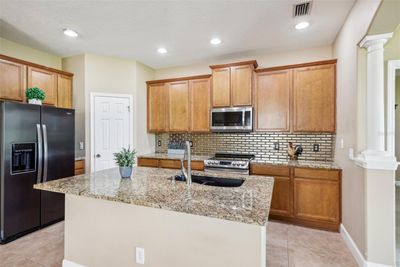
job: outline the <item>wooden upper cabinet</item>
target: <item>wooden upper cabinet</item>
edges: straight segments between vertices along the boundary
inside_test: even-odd
[[[325,65],[313,66],[311,67],[297,68],[293,70],[293,131],[310,132],[335,132],[336,110],[336,102],[335,73],[336,64],[329,64]]]
[[[212,91],[213,107],[227,107],[231,106],[231,78],[230,80],[231,74],[230,67],[224,67],[226,68],[213,69],[212,76]]]
[[[244,65],[242,66],[237,66],[231,67],[231,99],[232,101],[231,106],[248,106],[252,105],[252,79],[254,67],[253,65]]]
[[[210,116],[211,100],[210,79],[200,79],[196,80],[189,80],[190,98],[190,132],[208,132],[210,129]]]
[[[291,80],[291,70],[282,70],[280,71],[276,71],[262,72],[257,74],[254,94],[255,102],[255,125],[256,131],[290,131],[290,106]]]
[[[72,77],[67,76],[59,74],[57,78],[58,78],[58,83],[57,102],[57,106],[63,108],[71,108],[73,107],[72,100],[73,95],[72,86]]]
[[[4,99],[18,101],[23,101],[25,97],[24,96],[24,91],[26,83],[26,77],[25,73],[26,67],[22,64],[0,59],[0,99]]]
[[[169,98],[168,105],[168,130],[172,132],[181,132],[189,130],[189,85],[188,81],[178,81],[176,82],[172,82],[167,84],[168,88],[168,95],[169,93],[168,100]]]
[[[167,130],[167,119],[166,115],[167,109],[168,93],[167,89],[164,84],[152,84],[147,86],[147,126],[149,132],[162,132]]]
[[[27,81],[28,85],[27,87],[29,88],[33,87],[37,87],[41,89],[45,92],[46,96],[43,102],[44,104],[53,105],[57,105],[57,74],[53,72],[46,70],[38,68],[28,66],[28,77]]]

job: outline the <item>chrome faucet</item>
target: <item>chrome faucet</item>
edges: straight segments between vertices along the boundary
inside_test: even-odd
[[[191,142],[187,141],[185,143],[185,150],[183,159],[181,159],[181,170],[182,174],[185,178],[187,182],[187,185],[190,187],[192,183],[191,168],[191,148],[190,143]],[[187,160],[188,164],[187,165],[187,169],[185,169],[184,165],[184,161]]]

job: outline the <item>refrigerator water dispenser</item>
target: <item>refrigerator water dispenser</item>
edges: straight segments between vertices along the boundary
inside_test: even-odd
[[[11,174],[18,174],[32,172],[36,172],[36,143],[16,143],[12,145],[11,154]]]

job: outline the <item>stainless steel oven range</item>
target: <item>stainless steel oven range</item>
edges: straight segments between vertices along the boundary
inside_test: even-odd
[[[249,174],[250,161],[255,158],[255,155],[249,154],[245,154],[223,153],[216,153],[214,157],[210,158],[211,159],[204,160],[204,167],[205,171],[218,172],[228,172],[244,174]]]

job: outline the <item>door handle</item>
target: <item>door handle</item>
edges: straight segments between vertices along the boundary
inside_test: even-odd
[[[41,127],[40,124],[38,124],[36,125],[37,129],[37,136],[38,146],[37,144],[38,151],[37,156],[38,154],[37,167],[37,183],[40,183],[42,178],[42,163],[43,159],[42,150],[42,144],[43,144]]]
[[[102,156],[100,154],[96,154],[95,156],[96,158],[100,158]]]
[[[48,169],[48,147],[47,132],[47,128],[45,124],[42,124],[43,136],[43,156],[44,160],[43,169],[43,182],[45,182],[47,181]]]

